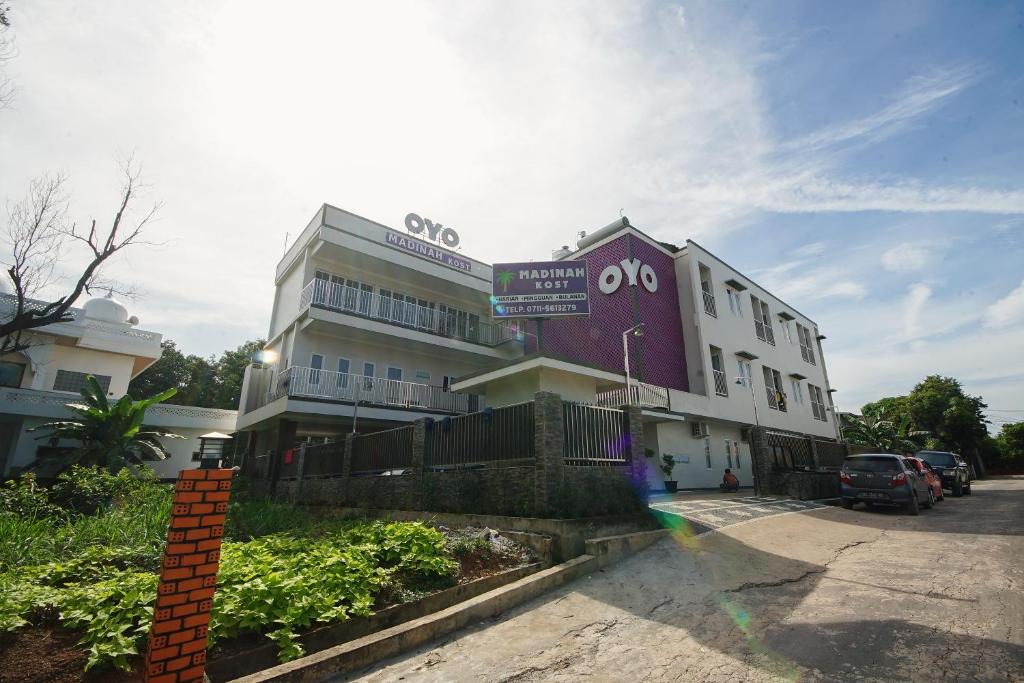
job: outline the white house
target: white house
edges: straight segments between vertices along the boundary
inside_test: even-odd
[[[161,356],[161,333],[139,329],[137,317],[130,316],[124,306],[110,297],[89,299],[81,308],[72,308],[73,321],[46,325],[22,336],[29,346],[25,351],[4,355],[0,360],[0,476],[12,476],[32,463],[57,453],[41,433],[27,431],[44,423],[73,417],[66,405],[80,399],[79,393],[88,374],[94,376],[113,401],[127,393],[129,382]],[[232,432],[237,411],[170,405],[158,405],[147,409],[146,424],[162,427],[186,437],[182,439],[166,439],[163,444],[173,457],[151,464],[162,478],[173,478],[181,469],[196,467],[193,454],[198,451],[200,435],[213,431]],[[0,294],[0,317],[13,314],[16,299],[12,294]],[[58,444],[57,450],[71,444]]]

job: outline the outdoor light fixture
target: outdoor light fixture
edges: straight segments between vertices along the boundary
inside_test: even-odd
[[[232,436],[217,432],[212,432],[200,436],[200,469],[219,469],[224,456],[224,447],[232,438]]]
[[[628,338],[631,334],[637,337],[642,337],[644,328],[646,323],[642,322],[625,331],[622,335],[623,340],[624,358],[624,363],[626,382],[626,387],[627,405],[631,405],[631,384],[629,358],[628,345]]]

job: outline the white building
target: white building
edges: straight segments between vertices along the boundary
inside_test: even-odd
[[[528,400],[536,390],[554,391],[567,399],[617,407],[626,402],[621,333],[642,324],[647,334],[630,341],[631,403],[644,405],[646,446],[659,455],[671,454],[677,462],[673,475],[681,487],[717,487],[725,467],[731,467],[744,485],[752,485],[746,428],[754,424],[834,440],[837,434],[818,327],[814,322],[693,242],[679,248],[653,240],[623,219],[582,240],[575,250],[561,249],[555,258],[587,260],[591,311],[588,317],[543,321],[542,332],[531,323],[508,325],[491,320],[491,267],[445,247],[325,204],[280,261],[275,276],[276,289],[266,354],[246,374],[237,427],[248,434],[249,462],[275,463],[299,441],[337,439],[348,431],[377,431],[422,417],[451,415]],[[621,277],[613,288],[601,279],[621,266],[648,267],[646,279]],[[652,466],[651,484],[660,489],[662,474]]]
[[[160,333],[139,329],[137,319],[130,316],[123,305],[108,297],[89,299],[83,307],[71,309],[73,321],[48,325],[22,335],[28,347],[25,351],[4,355],[0,360],[0,476],[11,476],[40,459],[57,454],[72,444],[50,445],[42,433],[27,431],[44,423],[73,417],[66,404],[78,402],[86,376],[93,375],[113,401],[127,393],[129,382],[159,358],[162,352]],[[164,428],[186,437],[182,439],[165,439],[163,444],[172,457],[152,464],[162,478],[173,478],[180,469],[196,467],[192,454],[199,448],[198,436],[213,431],[233,432],[236,411],[169,405],[158,405],[147,409],[146,424]],[[13,295],[0,293],[0,317],[13,314],[16,300]]]
[[[478,397],[448,391],[453,378],[517,356],[521,348],[508,328],[490,321],[491,268],[486,264],[427,243],[332,206],[324,205],[280,261],[275,276],[276,291],[262,364],[251,365],[245,376],[237,428],[251,434],[248,453],[260,457],[307,439],[335,438],[349,431],[377,431],[422,417],[466,413],[483,407]]]

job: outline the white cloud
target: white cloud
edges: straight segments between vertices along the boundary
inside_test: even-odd
[[[897,245],[883,252],[881,259],[883,267],[890,272],[907,272],[918,271],[924,268],[930,261],[933,249],[927,244],[907,242]]]
[[[922,283],[916,283],[910,287],[904,306],[904,334],[906,339],[910,340],[922,336],[922,314],[925,307],[932,295],[932,288]]]
[[[1024,279],[1021,284],[1004,297],[987,307],[984,317],[986,324],[991,327],[1001,328],[1024,322]]]

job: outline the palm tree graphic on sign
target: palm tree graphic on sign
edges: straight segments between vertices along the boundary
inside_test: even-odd
[[[498,280],[501,285],[503,289],[503,293],[507,293],[508,287],[515,278],[515,274],[511,271],[502,271],[498,273]]]

